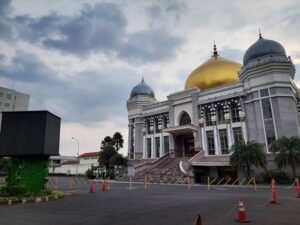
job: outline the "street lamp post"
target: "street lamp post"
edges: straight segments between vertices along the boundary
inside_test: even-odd
[[[72,136],[72,140],[76,140],[77,142],[78,149],[77,150],[77,158],[79,161],[77,164],[76,169],[76,175],[78,175],[78,165],[80,161],[79,159],[79,140],[77,138],[73,137]]]

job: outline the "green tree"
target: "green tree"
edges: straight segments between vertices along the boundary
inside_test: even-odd
[[[116,132],[113,136],[112,139],[114,143],[114,146],[117,151],[121,148],[123,148],[124,140],[122,134],[120,132]]]
[[[8,170],[9,162],[9,158],[1,157],[0,158],[0,171],[5,172],[9,171]]]
[[[254,141],[244,142],[246,141],[241,140],[234,144],[233,144],[231,148],[232,154],[230,157],[230,163],[233,167],[242,168],[246,173],[249,178],[251,175],[251,166],[266,168],[267,163],[266,156],[265,152],[263,150],[263,146],[260,144]]]
[[[109,145],[114,146],[114,144],[115,144],[113,139],[109,136],[107,136],[102,140],[101,145],[101,149],[103,149]]]
[[[111,160],[111,164],[118,166],[127,166],[127,158],[126,158],[122,155],[118,153],[112,157]]]
[[[112,158],[117,154],[118,154],[114,147],[111,145],[105,145],[107,146],[103,147],[99,154],[99,159],[98,159],[100,167],[105,167],[108,173],[109,173],[111,168],[113,168],[113,163],[112,165],[111,158]]]
[[[275,154],[275,162],[276,164],[280,170],[285,169],[289,165],[292,169],[294,179],[296,176],[296,168],[300,166],[300,138],[295,136],[290,137],[290,138],[283,136],[272,143],[271,147],[271,151]]]
[[[127,166],[127,159],[122,156],[122,155],[118,153],[118,150],[123,147],[124,140],[122,134],[119,132],[115,132],[113,136],[114,137],[107,136],[102,140],[100,148],[101,150],[99,154],[98,162],[100,167],[105,167],[106,170],[109,175],[113,176],[114,174],[114,167],[115,165],[120,166]]]

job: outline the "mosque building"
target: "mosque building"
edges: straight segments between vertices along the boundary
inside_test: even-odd
[[[128,153],[130,161],[134,164],[139,164],[160,159],[167,155],[171,157],[186,159],[194,169],[195,178],[203,176],[219,176],[228,175],[237,176],[237,172],[229,166],[230,147],[239,140],[249,141],[253,140],[265,146],[265,151],[269,153],[270,144],[279,137],[286,136],[299,136],[299,90],[293,81],[295,76],[295,66],[282,45],[275,41],[266,39],[260,34],[259,39],[246,50],[243,59],[243,65],[220,56],[215,45],[213,55],[209,59],[194,70],[186,79],[184,90],[169,94],[166,101],[156,101],[153,89],[143,80],[132,89],[127,105],[129,124]]]

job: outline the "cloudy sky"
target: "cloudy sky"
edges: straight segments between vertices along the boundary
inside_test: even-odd
[[[291,56],[298,70],[295,79],[298,84],[300,79],[300,2],[296,0],[266,0],[262,1],[244,0],[188,0],[184,1],[176,0],[141,1],[137,0],[112,1],[90,0],[25,0],[0,0],[0,86],[9,88],[13,87],[17,90],[31,95],[30,110],[48,110],[62,118],[60,153],[64,155],[75,155],[77,151],[77,143],[70,138],[75,137],[80,141],[80,152],[98,151],[101,140],[119,130],[123,134],[126,141],[122,154],[127,154],[127,118],[126,101],[129,97],[131,89],[140,82],[142,77],[154,89],[157,100],[165,100],[168,94],[183,89],[185,81],[190,72],[210,57],[215,39],[220,55],[242,63],[243,55],[247,48],[257,40],[259,27],[264,38],[277,40],[285,47],[287,54]]]

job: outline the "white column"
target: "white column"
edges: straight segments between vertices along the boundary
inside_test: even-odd
[[[160,156],[161,158],[164,154],[164,147],[163,142],[164,144],[163,140],[164,141],[163,137],[163,133],[161,133],[160,136]]]
[[[218,140],[218,130],[216,124],[216,117],[214,116],[213,115],[211,119],[213,124],[214,137],[215,151],[215,155],[220,155],[220,147],[218,143],[219,143]]]
[[[152,146],[151,151],[151,158],[156,158],[156,156],[155,152],[156,154],[155,149],[155,138],[153,134],[152,137],[151,141],[152,140],[151,148]]]
[[[143,159],[146,159],[147,157],[147,151],[146,140],[146,136],[144,132],[143,134]]]
[[[232,136],[231,127],[229,123],[226,125],[227,129],[227,133],[228,145],[229,149],[230,149],[233,143]]]
[[[227,133],[228,147],[230,149],[233,143],[231,128],[230,123],[230,117],[229,113],[225,113],[224,118],[225,118],[226,126]]]
[[[220,150],[218,142],[218,134],[216,124],[214,127],[214,137],[215,151],[215,155],[220,155]]]
[[[243,139],[246,143],[247,141],[247,133],[245,119],[245,112],[240,111],[239,114],[241,123],[242,131]]]
[[[203,150],[205,153],[205,155],[208,155],[206,144],[206,137],[204,127],[201,127],[201,131],[202,141],[202,146]]]
[[[200,117],[199,121],[200,130],[201,134],[200,133],[201,137],[202,150],[204,151],[205,155],[208,155],[206,144],[206,137],[204,127],[204,120],[205,119],[201,118]]]

